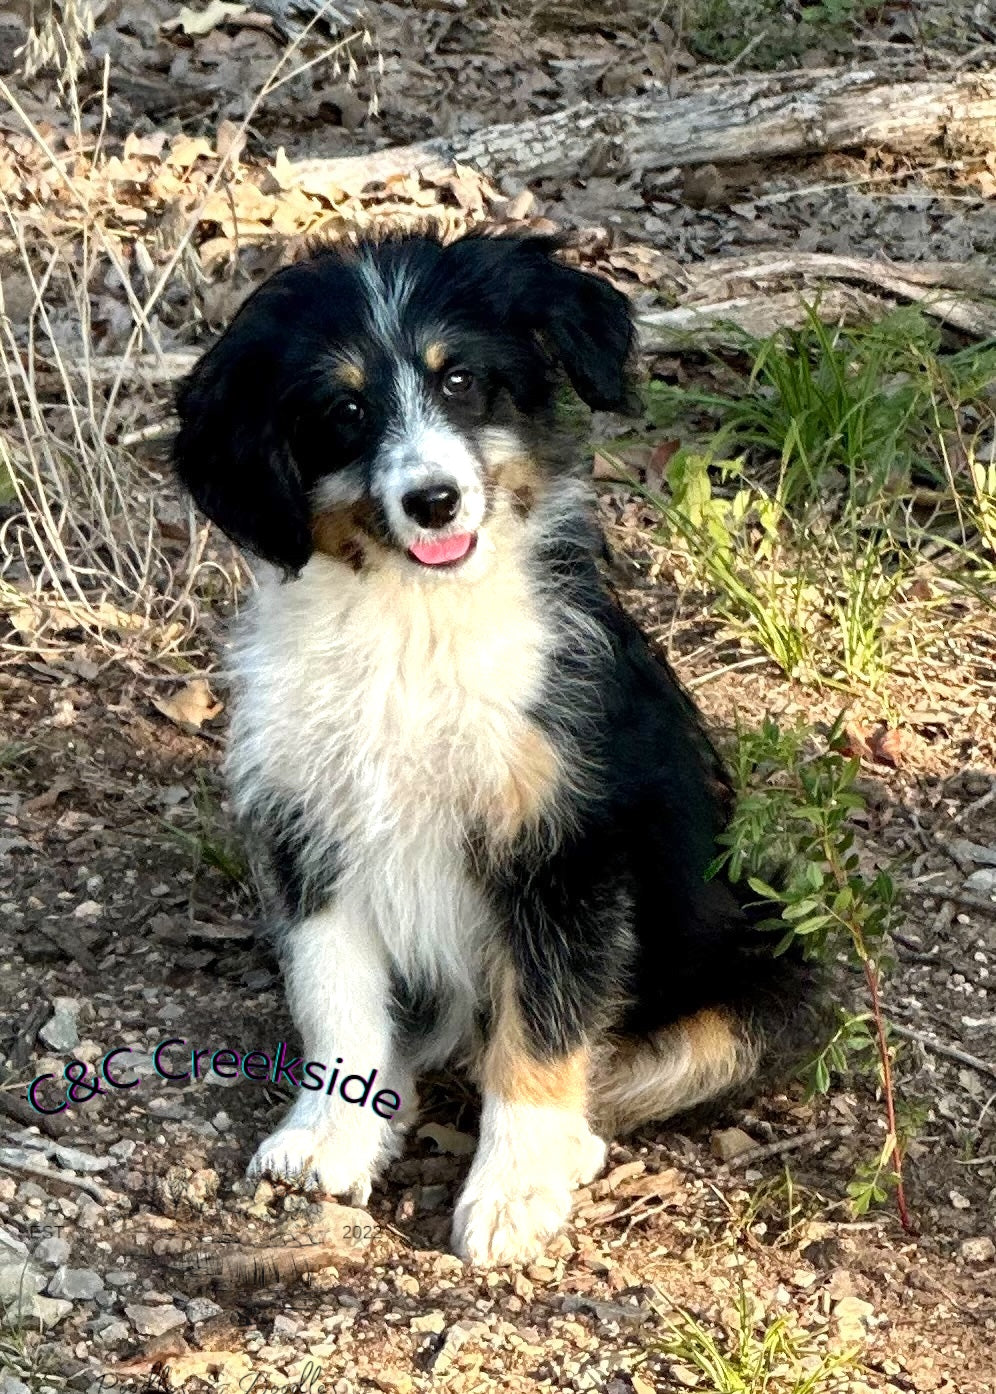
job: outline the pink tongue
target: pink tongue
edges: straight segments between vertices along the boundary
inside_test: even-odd
[[[435,565],[454,561],[463,557],[469,550],[473,541],[473,534],[468,533],[448,537],[433,541],[419,542],[412,545],[410,551],[415,558],[426,565]]]

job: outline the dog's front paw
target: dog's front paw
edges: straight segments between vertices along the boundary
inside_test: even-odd
[[[541,1255],[547,1243],[563,1225],[571,1209],[571,1190],[566,1187],[538,1186],[525,1192],[514,1186],[507,1188],[499,1187],[473,1195],[468,1185],[457,1206],[454,1217],[452,1243],[457,1256],[476,1267],[530,1262]]]
[[[251,1181],[266,1176],[306,1191],[316,1191],[332,1196],[345,1196],[355,1205],[364,1206],[369,1198],[374,1178],[373,1167],[369,1162],[348,1155],[348,1151],[336,1146],[335,1139],[319,1131],[301,1127],[287,1126],[280,1129],[261,1144],[247,1168],[247,1176]]]

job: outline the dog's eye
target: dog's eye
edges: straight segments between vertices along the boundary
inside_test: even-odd
[[[343,401],[336,406],[333,413],[334,418],[340,425],[354,429],[363,423],[366,413],[363,404],[355,398],[350,398]]]
[[[470,370],[463,368],[452,368],[442,378],[442,390],[445,395],[451,397],[462,395],[469,391],[474,383],[474,377]]]

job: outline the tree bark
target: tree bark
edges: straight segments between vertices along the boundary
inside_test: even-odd
[[[879,70],[834,70],[749,74],[710,79],[687,94],[671,98],[664,90],[602,103],[582,103],[560,112],[521,122],[490,126],[468,136],[434,140],[353,157],[289,162],[281,171],[281,184],[299,184],[315,192],[329,186],[355,190],[359,181],[376,182],[422,169],[437,171],[456,163],[470,165],[491,176],[510,175],[524,181],[543,177],[568,178],[588,174],[804,155],[851,148],[886,147],[893,150],[918,150],[938,142],[948,153],[992,150],[996,144],[996,69],[952,78],[897,82]]]

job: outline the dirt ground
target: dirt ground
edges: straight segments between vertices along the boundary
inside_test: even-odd
[[[901,758],[862,769],[867,808],[859,827],[864,870],[891,869],[905,910],[886,987],[887,1011],[899,1034],[897,1093],[916,1124],[905,1167],[917,1234],[904,1233],[890,1204],[853,1219],[846,1186],[884,1135],[882,1107],[869,1080],[806,1103],[801,1086],[708,1116],[680,1119],[613,1146],[607,1176],[584,1190],[547,1259],[522,1271],[470,1272],[446,1251],[449,1220],[476,1124],[474,1098],[456,1077],[427,1082],[422,1125],[361,1216],[242,1178],[247,1160],[287,1103],[273,1087],[215,1078],[179,1086],[154,1075],[148,1052],[167,1035],[201,1047],[272,1051],[292,1031],[274,964],[254,937],[255,905],[230,833],[218,769],[226,732],[222,605],[204,623],[188,666],[207,673],[216,707],[176,708],[177,668],[109,654],[71,625],[45,645],[7,617],[0,680],[0,1050],[6,1067],[0,1128],[0,1296],[9,1313],[0,1341],[0,1394],[97,1387],[101,1372],[140,1387],[158,1359],[177,1384],[399,1391],[558,1388],[614,1394],[718,1388],[667,1341],[682,1310],[716,1331],[737,1332],[739,1293],[762,1325],[783,1317],[811,1353],[856,1351],[854,1364],[816,1388],[982,1394],[996,1386],[996,628],[934,638],[889,679],[903,737]],[[514,7],[445,0],[438,5],[376,5],[357,80],[319,68],[277,92],[251,129],[249,155],[337,155],[557,109],[572,101],[639,92],[654,80],[680,84],[727,55],[728,33],[682,33],[668,5]],[[533,186],[529,217],[580,229],[621,284],[650,301],[652,255],[679,262],[766,245],[990,265],[996,249],[996,186],[982,168],[857,153],[707,174],[705,197],[686,174],[652,184],[594,174],[563,187]],[[179,7],[98,3],[92,55],[110,58],[110,139],[219,135],[265,78],[282,38],[268,27],[216,27],[196,39],[161,29]],[[719,732],[744,713],[832,723],[841,697],[792,682],[729,635],[682,593],[641,502],[616,485],[599,485],[624,599],[664,647]],[[996,13],[985,3],[871,5],[858,32],[813,29],[787,54],[770,45],[770,63],[832,66],[887,55],[907,72],[943,71],[996,58]],[[31,1078],[128,1044],[140,1087],[93,1096],[38,1128],[13,1115]],[[210,289],[198,284],[159,326],[169,348],[198,348],[229,309],[222,292],[202,315]],[[170,519],[161,438],[151,443],[145,463]],[[20,89],[29,116],[52,111],[42,77]],[[740,1129],[760,1150],[720,1161],[728,1128]],[[109,311],[97,329],[104,352],[119,350],[122,331]],[[81,79],[85,109],[101,83],[95,61]],[[0,41],[19,33],[15,8],[0,11]],[[157,228],[168,220],[168,200],[148,205]],[[265,261],[262,243],[237,255]],[[376,85],[380,118],[366,114]]]

